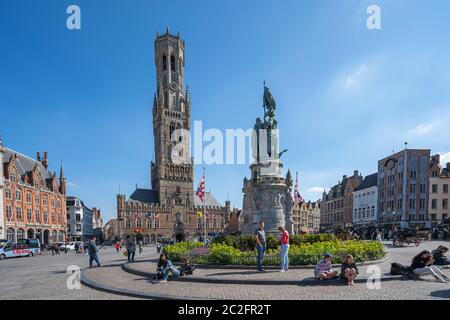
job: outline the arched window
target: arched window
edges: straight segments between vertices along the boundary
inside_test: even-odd
[[[58,241],[60,242],[64,242],[64,235],[62,231],[59,231],[58,236]]]
[[[38,209],[37,208],[35,212],[36,216],[36,221],[37,223],[41,223],[41,221],[40,210]]]
[[[7,205],[6,206],[6,215],[7,221],[13,221],[13,211],[11,206]]]
[[[15,199],[17,201],[21,201],[22,199],[22,192],[20,190],[16,190]]]
[[[174,56],[171,56],[170,60],[171,64],[171,72],[176,72],[175,60]]]
[[[166,71],[167,69],[167,58],[164,54],[163,59],[163,71]]]
[[[23,221],[23,219],[22,208],[20,207],[16,207],[16,216],[18,221]]]
[[[142,227],[142,223],[140,218],[137,218],[136,223],[137,228],[141,228]]]
[[[146,228],[151,228],[152,224],[152,223],[151,219],[146,219]]]
[[[125,224],[126,228],[130,228],[130,220],[128,217],[125,222]]]
[[[58,231],[54,230],[52,232],[52,242],[57,242],[57,232]]]
[[[25,231],[21,228],[17,230],[17,240],[24,239],[25,239]]]
[[[6,232],[6,235],[7,239],[11,241],[11,242],[15,242],[15,230],[12,228],[8,228]]]

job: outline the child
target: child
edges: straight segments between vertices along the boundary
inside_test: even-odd
[[[190,259],[188,258],[187,257],[184,263],[183,263],[179,269],[180,275],[184,276],[185,275],[192,275],[195,268],[195,266],[190,263]]]
[[[325,253],[324,259],[320,260],[316,266],[314,272],[316,278],[320,280],[328,280],[337,277],[338,273],[337,271],[333,271],[331,262],[332,258],[331,254],[327,253],[326,255]]]
[[[341,272],[340,277],[345,280],[347,280],[347,285],[353,285],[354,283],[354,279],[358,276],[359,272],[358,268],[356,264],[353,260],[353,256],[351,255],[347,255],[341,267]]]

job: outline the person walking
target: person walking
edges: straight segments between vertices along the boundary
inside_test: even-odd
[[[93,266],[93,262],[94,260],[99,268],[101,266],[97,253],[98,253],[98,249],[96,245],[96,239],[94,236],[89,242],[87,248],[87,249],[89,256],[89,264],[91,269]]]
[[[280,235],[281,251],[280,255],[281,265],[281,272],[283,272],[288,271],[289,267],[289,259],[288,255],[289,251],[289,234],[285,227],[281,226],[279,227]]]
[[[376,241],[381,243],[382,241],[382,237],[381,232],[377,231],[376,236]]]
[[[257,269],[259,272],[263,272],[263,266],[262,266],[264,254],[266,247],[266,237],[264,229],[264,223],[265,222],[261,221],[258,228],[255,232],[255,237],[257,253]]]
[[[134,260],[136,249],[136,244],[133,238],[129,236],[127,239],[126,243],[126,247],[128,255],[128,261],[129,263],[134,262]]]
[[[141,256],[143,252],[143,246],[142,241],[139,241],[138,248],[139,252],[139,256]]]
[[[116,241],[116,242],[114,246],[115,248],[117,253],[121,252],[120,251],[121,245],[119,241]]]

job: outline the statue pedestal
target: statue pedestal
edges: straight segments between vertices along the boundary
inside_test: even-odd
[[[282,162],[278,159],[273,160],[267,160],[255,163],[250,166],[252,177],[250,180],[245,177],[243,189],[244,196],[242,213],[240,217],[240,230],[242,234],[253,234],[258,227],[259,221],[264,221],[266,233],[271,234],[276,234],[280,231],[277,229],[281,226],[285,226],[290,233],[292,231],[291,212],[293,202],[291,194],[291,188],[292,182],[281,176]]]

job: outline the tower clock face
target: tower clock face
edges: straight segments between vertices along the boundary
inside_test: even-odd
[[[178,87],[179,86],[175,83],[177,82],[171,82],[169,86],[169,89],[173,92],[177,91]]]

